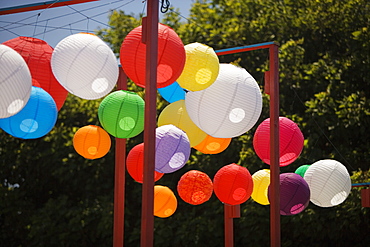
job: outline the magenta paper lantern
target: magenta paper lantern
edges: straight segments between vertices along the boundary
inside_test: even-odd
[[[295,173],[284,173],[280,175],[280,215],[293,215],[297,214],[301,212],[308,206],[310,199],[310,189],[306,181],[299,175]],[[271,191],[269,186],[269,192]],[[269,193],[269,197],[270,197],[270,193]]]
[[[176,171],[180,169],[185,165],[189,158],[191,149],[189,140],[185,132],[175,126],[170,124],[161,126],[156,129],[156,149],[155,166],[155,170],[161,173],[171,173]]]
[[[304,138],[302,133],[297,124],[291,120],[285,117],[279,117],[280,145],[280,166],[286,166],[290,164],[296,160],[299,156],[303,148],[304,142]],[[261,123],[258,127],[254,135],[253,142],[254,150],[261,160],[267,164],[270,164],[270,117]]]

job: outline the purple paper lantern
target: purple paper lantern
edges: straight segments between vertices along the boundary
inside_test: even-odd
[[[280,215],[293,215],[297,214],[301,212],[308,206],[310,199],[310,190],[308,185],[306,181],[299,175],[295,173],[284,173],[280,175]],[[270,196],[270,187],[269,189],[269,198]]]
[[[189,158],[191,149],[189,140],[187,134],[183,131],[175,126],[170,124],[161,126],[156,129],[156,151],[155,166],[155,170],[162,173],[171,173],[176,171],[180,169],[185,165]]]

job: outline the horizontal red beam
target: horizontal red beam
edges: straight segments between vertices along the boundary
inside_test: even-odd
[[[266,43],[262,43],[256,44],[243,46],[230,48],[218,50],[215,51],[217,55],[224,55],[233,54],[237,53],[250,51],[255,50],[270,48],[272,46],[278,44],[274,42],[264,42]]]
[[[4,15],[17,13],[30,11],[44,9],[49,8],[60,7],[70,5],[83,3],[95,1],[99,1],[97,0],[59,0],[58,2],[54,1],[45,1],[31,4],[15,6],[11,7],[4,8],[0,8],[0,15]]]

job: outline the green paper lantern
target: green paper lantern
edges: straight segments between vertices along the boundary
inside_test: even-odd
[[[294,173],[295,173],[301,176],[302,177],[304,177],[304,175],[306,171],[310,166],[311,165],[305,164],[307,165],[303,165],[297,168]]]
[[[123,90],[119,90],[109,94],[99,105],[98,114],[99,120],[103,128],[109,133],[113,136],[119,138],[130,138],[135,136],[139,134],[143,131],[144,127],[144,110],[145,106],[144,100],[140,96],[133,92]]]

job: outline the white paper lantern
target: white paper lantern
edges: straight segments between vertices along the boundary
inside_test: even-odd
[[[53,52],[51,62],[52,70],[56,78],[62,86],[71,93],[81,98],[91,100],[100,98],[105,96],[112,90],[116,83],[118,78],[118,67],[116,58],[110,47],[103,42],[100,38],[92,34],[82,33],[70,35],[59,42]]]
[[[343,202],[348,196],[350,192],[351,188],[351,181],[350,176],[345,166],[338,161],[329,159],[325,159],[316,162],[309,167],[304,174],[304,178],[308,184],[311,192],[310,201],[316,205],[322,207],[330,207],[335,206]]]
[[[0,113],[0,118],[7,118],[14,115],[20,111],[25,106],[29,99],[31,91],[32,84],[32,80],[30,72],[28,67],[21,55],[11,48],[5,45],[0,44]]]
[[[261,113],[262,107],[262,97],[259,86],[255,80],[245,69],[229,64],[220,64],[220,69],[218,77],[214,83],[204,90],[187,93],[185,98],[186,108],[191,119],[201,130],[214,137],[223,138],[232,138],[243,134],[253,127],[257,121]]]

